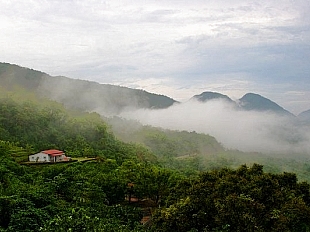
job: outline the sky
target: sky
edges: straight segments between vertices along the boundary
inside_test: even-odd
[[[225,94],[235,100],[241,98],[245,93],[252,92],[257,93],[274,101],[294,114],[310,109],[310,0],[262,0],[258,1],[244,0],[193,0],[189,1],[181,0],[122,0],[107,1],[95,0],[0,0],[0,62],[7,62],[42,71],[55,76],[60,75],[72,78],[83,79],[141,89],[154,93],[166,95],[180,101],[185,101],[195,95],[208,90]]]

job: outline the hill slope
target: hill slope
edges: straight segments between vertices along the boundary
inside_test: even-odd
[[[246,110],[267,111],[273,112],[279,114],[294,116],[290,112],[286,110],[274,102],[260,95],[252,93],[247,93],[240,99],[239,100],[239,104],[242,109]]]
[[[198,95],[193,96],[192,99],[197,99],[198,101],[205,102],[211,100],[219,99],[223,99],[229,102],[233,103],[233,100],[231,99],[226,95],[221,94],[216,92],[210,92],[206,91],[208,92],[204,92]]]
[[[307,110],[299,114],[298,117],[301,121],[305,122],[309,122],[310,124],[310,109],[308,110]]]
[[[224,151],[223,146],[213,137],[209,135],[196,133],[196,132],[166,130],[161,128],[149,126],[145,126],[135,121],[127,120],[116,117],[105,119],[110,124],[115,135],[120,139],[126,142],[132,142],[142,144],[148,148],[159,157],[163,157],[167,158],[187,156],[206,155],[217,154]]]
[[[123,162],[124,159],[133,158],[141,159],[156,160],[155,156],[141,146],[133,144],[127,144],[120,141],[111,133],[108,126],[97,113],[89,113],[67,110],[61,104],[46,100],[38,100],[31,96],[29,97],[24,93],[15,93],[11,92],[6,94],[3,89],[0,93],[0,140],[16,143],[28,149],[36,152],[41,150],[54,149],[64,150],[70,157],[102,157],[114,159],[118,162]],[[19,154],[22,158],[23,153]]]
[[[177,102],[171,98],[162,95],[154,94],[141,90],[132,89],[124,87],[97,83],[89,81],[72,79],[60,76],[56,77],[51,76],[45,73],[5,63],[0,63],[0,86],[8,90],[14,90],[21,88],[35,92],[39,96],[43,96],[62,103],[69,108],[76,108],[87,111],[98,111],[103,114],[116,114],[127,108],[156,108],[154,109],[166,108]]]

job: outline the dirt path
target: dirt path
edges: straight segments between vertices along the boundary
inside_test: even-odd
[[[143,218],[141,219],[141,223],[144,225],[150,221],[152,213],[151,212],[151,208],[147,207],[148,208],[142,208]]]

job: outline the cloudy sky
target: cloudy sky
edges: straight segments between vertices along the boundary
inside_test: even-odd
[[[183,101],[204,91],[214,91],[229,95],[232,99],[237,99],[247,92],[254,92],[269,98],[295,114],[310,108],[310,0],[262,0],[258,1],[244,0],[193,0],[189,1],[181,0],[122,0],[107,1],[95,0],[0,0],[0,62],[8,62],[43,71],[53,75],[64,75],[70,77],[143,89],[152,92],[167,95],[177,100]]]

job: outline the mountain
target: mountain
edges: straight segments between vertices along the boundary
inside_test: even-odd
[[[304,122],[309,122],[310,124],[310,109],[308,110],[307,110],[303,112],[298,115],[298,119],[299,119]]]
[[[205,91],[207,92],[204,92],[198,95],[193,96],[192,99],[195,99],[202,102],[206,102],[210,100],[219,99],[223,99],[229,102],[233,103],[234,101],[229,98],[228,96],[215,92],[211,92]]]
[[[6,63],[0,63],[0,86],[6,90],[17,91],[21,89],[25,89],[34,93],[41,97],[44,97],[61,103],[69,108],[78,109],[86,111],[95,111],[103,115],[116,115],[120,113],[124,110],[138,109],[142,108],[159,109],[167,108],[178,102],[171,98],[166,96],[151,93],[141,90],[106,84],[100,84],[95,82],[83,80],[73,79],[61,76],[51,76],[42,72]],[[203,102],[216,99],[221,99],[238,106],[243,110],[268,111],[273,112],[278,114],[295,116],[274,102],[260,95],[252,93],[245,94],[237,103],[225,95],[219,93],[206,91],[191,98]]]
[[[280,106],[274,102],[260,95],[252,93],[247,93],[240,99],[239,100],[239,105],[243,110],[252,111],[267,111],[272,112],[283,115],[287,115],[294,116],[294,115]]]
[[[0,86],[7,90],[16,90],[19,88],[34,92],[39,96],[48,98],[59,102],[70,108],[76,108],[87,111],[97,111],[103,114],[117,114],[126,108],[127,109],[144,108],[153,108],[157,109],[166,108],[177,102],[175,100],[166,96],[150,93],[143,90],[140,90],[124,87],[98,83],[90,81],[73,79],[60,76],[54,77],[42,72],[6,63],[0,63]]]
[[[224,95],[220,93],[214,92],[210,92],[206,91],[198,95],[194,95],[191,99],[195,99],[201,102],[206,102],[212,100],[221,99],[234,104],[240,108],[241,110],[252,111],[250,110],[257,111],[268,111],[273,112],[279,114],[295,116],[274,102],[260,95],[253,93],[248,93],[246,94],[240,99],[236,102],[234,101],[226,95]]]

